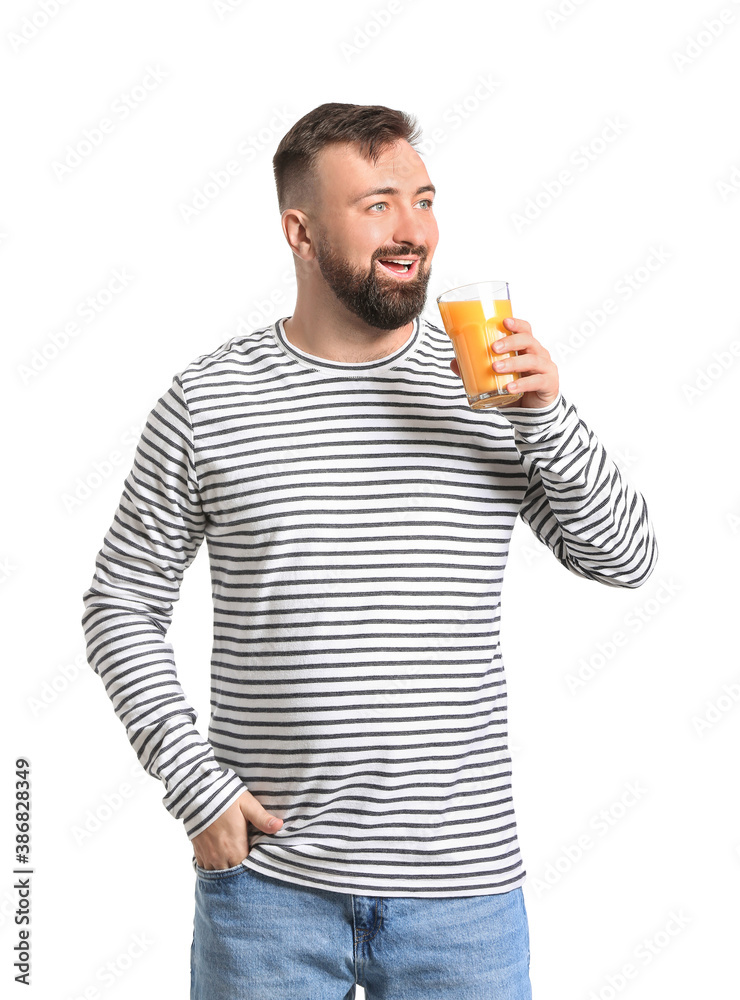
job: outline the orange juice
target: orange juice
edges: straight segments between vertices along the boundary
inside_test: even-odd
[[[493,351],[493,342],[511,333],[503,326],[504,318],[512,316],[510,299],[493,299],[494,315],[486,315],[480,298],[466,301],[447,301],[438,303],[445,328],[452,342],[466,394],[474,400],[471,404],[475,409],[511,403],[521,398],[522,393],[509,394],[505,388],[507,384],[519,378],[519,372],[496,373],[493,368],[493,361],[516,356],[515,352],[498,353]],[[494,394],[482,400],[477,399],[484,394]]]

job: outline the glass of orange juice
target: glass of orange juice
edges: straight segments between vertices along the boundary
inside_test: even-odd
[[[493,361],[517,356],[517,351],[498,353],[493,350],[494,341],[512,333],[503,326],[504,318],[512,316],[508,281],[483,281],[454,288],[437,297],[437,302],[445,329],[451,340],[470,407],[477,409],[501,406],[513,403],[522,397],[523,393],[509,393],[505,386],[520,377],[518,372],[497,373],[493,368]]]

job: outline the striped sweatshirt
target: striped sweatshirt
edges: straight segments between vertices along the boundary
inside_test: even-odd
[[[608,586],[636,588],[654,569],[658,551],[644,498],[630,486],[562,393],[546,408],[470,409],[459,377],[449,368],[454,351],[446,333],[419,316],[406,343],[380,360],[358,363],[330,361],[304,352],[287,341],[283,321],[233,338],[180,371],[149,414],[112,523],[97,557],[93,581],[83,597],[87,660],[101,680],[143,768],[164,783],[164,805],[192,840],[247,790],[284,823],[274,835],[250,827],[247,867],[277,879],[327,890],[381,896],[452,897],[506,892],[523,884],[526,874],[518,844],[507,727],[507,687],[499,637],[501,587],[514,522],[519,515],[568,571]],[[210,718],[206,734],[178,679],[173,648],[166,638],[183,574],[207,539],[213,599]]]

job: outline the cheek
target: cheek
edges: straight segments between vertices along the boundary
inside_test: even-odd
[[[389,240],[387,229],[382,220],[369,218],[363,218],[335,230],[333,235],[334,239],[334,248],[344,256],[351,259],[358,264],[362,262],[366,268],[371,256],[380,248],[388,244]]]
[[[355,237],[362,246],[364,251],[371,253],[380,248],[393,243],[393,227],[389,226],[386,220],[371,217],[365,220],[361,226],[359,224],[355,232]]]
[[[431,258],[435,251],[439,240],[439,234],[437,226],[435,221],[434,225],[430,226],[427,232],[425,242],[428,249],[427,261]]]

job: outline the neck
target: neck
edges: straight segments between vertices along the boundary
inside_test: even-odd
[[[379,360],[391,354],[403,345],[413,331],[413,320],[394,330],[383,330],[370,326],[350,311],[332,295],[332,301],[327,301],[301,294],[300,283],[294,314],[283,324],[286,336],[295,347],[314,356],[334,361],[359,363]]]

